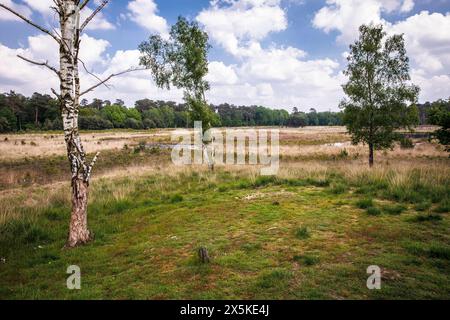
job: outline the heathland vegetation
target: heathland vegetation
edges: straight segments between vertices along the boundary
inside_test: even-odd
[[[53,91],[57,99],[35,93],[30,99],[14,93],[0,95],[0,126],[3,132],[0,143],[0,298],[112,298],[197,299],[394,298],[448,298],[450,294],[450,219],[450,175],[448,151],[449,102],[443,101],[425,105],[426,115],[420,115],[416,108],[418,89],[409,83],[409,66],[401,35],[381,41],[385,35],[379,26],[362,26],[359,40],[352,45],[344,90],[348,99],[342,103],[343,113],[289,112],[260,107],[211,106],[204,96],[210,85],[203,79],[207,73],[208,35],[194,22],[181,18],[172,26],[168,40],[153,35],[139,47],[142,67],[150,70],[157,86],[183,89],[185,104],[141,100],[132,108],[126,108],[123,101],[109,102],[96,99],[90,103],[80,98],[113,77],[137,69],[129,69],[110,76],[82,92],[78,70],[79,35],[95,15],[107,4],[106,0],[80,26],[80,12],[88,2],[55,1],[62,36],[34,23],[5,5],[0,6],[50,36],[58,43],[61,64],[59,70],[41,62],[31,62],[48,68],[60,78],[60,92]],[[280,169],[272,176],[260,176],[260,166],[222,164],[208,168],[201,165],[176,166],[171,159],[170,144],[174,129],[154,129],[161,127],[192,127],[192,121],[201,121],[204,129],[213,126],[276,126],[280,131]],[[82,268],[82,290],[68,290],[65,284],[67,268],[70,264]],[[380,265],[383,290],[367,290],[367,266]],[[406,140],[400,131],[411,129],[424,133],[424,137],[410,135]],[[198,260],[198,248],[209,252],[209,264]],[[439,127],[413,127],[419,119],[433,123]],[[140,130],[79,131],[83,129],[131,128]],[[64,132],[30,132],[41,129]],[[297,127],[322,124],[327,127]],[[343,123],[346,127],[331,127]],[[91,175],[95,163],[96,175]]]
[[[448,155],[440,145],[421,138],[413,140],[413,147],[406,149],[397,144],[392,152],[376,151],[376,166],[369,171],[367,164],[368,149],[362,145],[352,146],[344,127],[313,127],[301,129],[282,129],[280,133],[281,168],[275,177],[260,177],[258,167],[240,166],[217,166],[213,173],[204,166],[173,166],[169,151],[154,145],[170,141],[171,130],[127,132],[97,132],[81,134],[89,152],[103,151],[91,187],[89,223],[95,239],[87,245],[69,250],[61,250],[65,243],[70,212],[70,196],[64,142],[62,134],[2,134],[0,176],[4,179],[0,193],[0,298],[246,298],[316,298],[340,299],[345,298],[445,298],[449,296],[450,249],[449,244],[450,176]],[[66,290],[66,267],[73,264],[82,267],[82,290]],[[382,268],[382,290],[366,290],[366,267],[374,264]],[[197,261],[197,249],[201,246],[207,247],[212,261],[205,265]],[[434,128],[420,128],[421,133]]]

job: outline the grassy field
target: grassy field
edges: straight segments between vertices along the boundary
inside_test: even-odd
[[[167,141],[170,132],[120,133],[123,145],[104,149],[92,184],[89,212],[89,225],[96,239],[88,245],[70,250],[62,250],[66,238],[69,215],[69,186],[66,180],[64,156],[43,151],[24,159],[20,152],[0,158],[1,187],[0,198],[0,299],[87,299],[96,298],[131,299],[450,299],[450,160],[440,147],[426,141],[416,141],[415,149],[400,149],[376,154],[376,168],[367,168],[365,146],[348,146],[348,137],[342,128],[320,128],[316,129],[286,129],[281,132],[281,167],[276,177],[261,177],[257,167],[219,166],[214,173],[201,166],[173,167],[168,150],[140,150],[136,145],[141,141]],[[66,285],[68,265],[80,265],[82,276],[82,290],[67,290]],[[376,264],[382,268],[382,290],[368,290],[366,268]],[[211,264],[198,263],[197,249],[205,246],[211,255]],[[8,136],[7,143],[20,139],[31,141],[32,137]],[[44,138],[34,137],[37,145]],[[104,133],[103,138],[117,133]],[[27,172],[29,179],[23,184]]]

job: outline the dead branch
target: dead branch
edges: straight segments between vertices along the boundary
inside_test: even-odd
[[[48,62],[49,61],[41,62],[33,61],[33,60],[26,58],[20,55],[17,55],[17,57],[23,60],[32,64],[40,66],[44,66],[51,70],[52,71],[57,74],[58,77],[60,77],[60,73],[56,68],[49,65]]]
[[[80,92],[80,97],[93,90],[103,84],[104,84],[112,78],[127,73],[136,71],[140,71],[147,70],[146,68],[131,68],[124,71],[114,74],[109,75],[108,77],[91,87],[81,93]]]
[[[60,43],[60,39],[58,39],[56,35],[51,32],[43,27],[37,24],[25,17],[19,13],[18,13],[12,9],[3,4],[0,4],[0,8],[1,7],[9,11],[27,23],[41,31],[49,35],[59,43]]]
[[[92,72],[90,72],[87,68],[87,67],[84,62],[84,61],[79,58],[78,57],[78,61],[80,61],[86,73],[87,73],[95,78],[100,82],[103,80],[101,79],[96,75]],[[106,88],[110,89],[110,88],[106,83],[102,83],[104,84]]]
[[[80,5],[79,10],[81,11],[90,1],[91,0],[86,0]]]
[[[95,16],[98,12],[99,12],[108,4],[109,0],[103,0],[102,2],[93,12],[82,24],[79,30],[80,30],[80,34],[82,31],[89,23]]]

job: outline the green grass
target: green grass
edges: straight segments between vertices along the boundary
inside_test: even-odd
[[[431,204],[432,206],[431,202],[420,202],[422,203],[417,203],[414,207],[415,210],[417,211],[424,212],[422,211],[427,211],[429,208],[430,210]]]
[[[407,208],[405,205],[399,204],[395,204],[397,205],[389,205],[383,206],[383,212],[392,215],[399,215],[404,212]]]
[[[296,228],[295,234],[296,238],[302,240],[306,239],[310,237],[310,233],[307,227],[304,226],[297,229]]]
[[[311,178],[294,177],[287,179],[261,177],[254,179],[218,170],[214,173],[182,173],[174,177],[159,175],[137,178],[103,179],[92,182],[88,224],[96,239],[85,246],[62,251],[67,234],[69,207],[58,198],[29,214],[24,210],[22,218],[0,225],[0,257],[6,260],[0,263],[0,299],[394,299],[448,299],[450,295],[449,216],[442,213],[440,221],[413,223],[418,212],[403,209],[405,204],[391,200],[386,208],[382,191],[346,192],[365,188],[362,183],[346,182],[341,176],[329,174],[325,177]],[[378,265],[400,276],[382,280],[382,290],[368,290],[366,268],[371,265]],[[82,276],[82,290],[72,290],[65,288],[68,265],[80,265]],[[198,263],[197,249],[203,246],[208,250],[212,262],[205,265]],[[359,208],[380,212],[375,202],[387,213],[372,217]],[[342,184],[346,186],[343,192],[329,192]]]
[[[381,210],[379,208],[375,207],[370,207],[368,208],[367,209],[367,214],[371,216],[377,216],[381,214]]]
[[[420,214],[410,219],[414,222],[421,222],[436,221],[440,221],[443,219],[442,216],[435,214],[429,214],[423,215],[425,214]]]
[[[361,199],[356,202],[356,206],[361,209],[367,209],[373,207],[373,199],[371,198],[364,198],[366,199]]]

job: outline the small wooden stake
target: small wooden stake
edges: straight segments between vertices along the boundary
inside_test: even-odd
[[[200,247],[198,251],[199,259],[201,263],[205,264],[210,262],[210,260],[207,249],[204,247]]]

